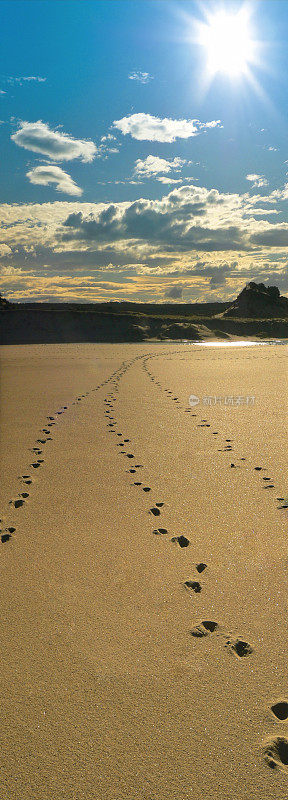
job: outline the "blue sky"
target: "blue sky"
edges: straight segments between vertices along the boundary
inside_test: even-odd
[[[287,147],[288,1],[228,2],[168,2],[164,0],[69,0],[0,1],[1,50],[0,86],[1,198],[0,263],[3,293],[13,300],[146,300],[151,302],[208,300],[232,298],[251,279],[278,284],[283,294],[287,291],[288,204]],[[231,18],[245,10],[255,54],[244,71],[232,76],[227,70],[207,74],[208,52],[199,39],[199,24],[207,27],[219,12]]]

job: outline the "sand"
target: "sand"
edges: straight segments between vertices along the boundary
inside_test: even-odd
[[[238,348],[148,343],[124,345],[32,345],[1,348],[1,459],[2,463],[1,512],[3,542],[1,546],[1,800],[236,800],[288,800],[288,726],[286,705],[271,709],[279,701],[287,701],[287,580],[288,576],[287,509],[282,507],[287,494],[287,346],[264,346]],[[193,408],[187,400],[192,393],[200,398]],[[203,397],[218,397],[217,404],[206,405]]]

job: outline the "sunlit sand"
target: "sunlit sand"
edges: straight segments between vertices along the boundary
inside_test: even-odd
[[[182,345],[43,345],[2,348],[3,479],[1,492],[2,526],[1,572],[2,656],[1,722],[2,738],[1,800],[52,800],[98,798],[102,800],[170,800],[198,796],[207,800],[252,800],[287,800],[287,771],[284,736],[287,662],[286,605],[287,569],[287,454],[282,437],[287,424],[287,347],[236,345],[237,351],[225,342],[224,347],[189,347]],[[277,790],[266,763],[271,759],[277,764]],[[230,404],[238,396],[254,396],[253,404]],[[196,409],[188,404],[191,392],[199,396]],[[218,397],[215,405],[206,402],[209,395]]]

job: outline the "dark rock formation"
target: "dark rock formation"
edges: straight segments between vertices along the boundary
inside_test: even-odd
[[[267,287],[262,283],[249,282],[241,292],[233,303],[220,315],[222,318],[231,317],[249,318],[262,319],[260,318],[273,319],[278,318],[282,319],[288,317],[288,298],[280,296],[280,292],[277,286]]]

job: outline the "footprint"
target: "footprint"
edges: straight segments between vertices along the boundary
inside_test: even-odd
[[[195,593],[200,593],[202,589],[201,584],[197,581],[192,580],[188,580],[184,582],[184,586],[188,589],[192,589]]]
[[[217,622],[212,621],[208,620],[205,620],[198,624],[199,625],[194,626],[190,632],[192,636],[197,638],[201,638],[208,635],[209,633],[213,632],[219,627]]]
[[[263,751],[264,759],[267,765],[272,769],[281,769],[286,772],[288,771],[288,740],[283,736],[279,736],[277,737],[271,737],[265,741],[263,747]]]
[[[196,565],[196,569],[198,573],[202,573],[207,567],[207,565],[203,562],[201,562]]]
[[[190,544],[190,542],[185,536],[181,535],[179,536],[172,537],[171,542],[177,542],[181,548],[188,547]]]
[[[276,717],[278,721],[283,721],[281,722],[288,720],[288,702],[284,700],[280,700],[271,706],[271,710],[274,716],[275,717]]]
[[[1,542],[4,543],[10,540],[11,536],[9,533],[3,533],[5,534],[1,534]]]
[[[151,490],[151,488],[149,487],[143,487],[143,491],[146,492],[150,492]]]
[[[168,534],[168,530],[164,528],[160,528],[153,530],[153,534],[158,535],[164,535]]]
[[[154,504],[157,506],[156,507],[160,508],[164,506],[164,502],[158,502]]]
[[[233,642],[227,640],[226,646],[239,658],[245,657],[253,653],[253,649],[249,643],[241,639],[237,639]]]
[[[150,514],[151,513],[155,516],[159,516],[160,514],[160,510],[158,508],[154,507],[153,506],[150,510]]]
[[[14,501],[10,501],[10,504],[13,504],[15,508],[18,508],[24,505],[24,500],[22,499],[17,499]]]
[[[35,462],[30,465],[35,469],[36,469],[41,465],[37,462]]]
[[[136,481],[138,482],[134,482],[134,485],[137,486],[141,486],[142,484],[143,483]]]

